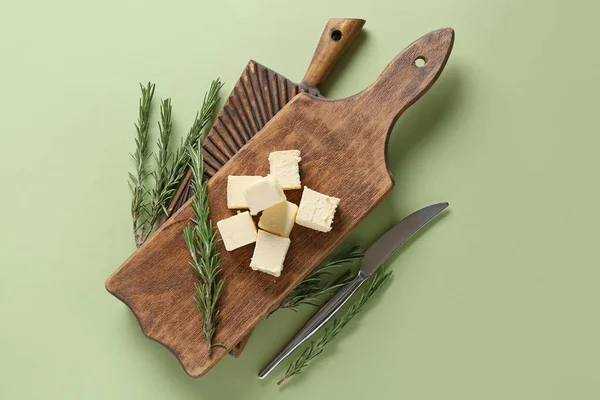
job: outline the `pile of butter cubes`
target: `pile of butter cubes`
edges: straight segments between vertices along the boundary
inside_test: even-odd
[[[279,278],[286,255],[291,243],[289,236],[295,223],[302,226],[326,233],[331,230],[335,213],[340,200],[317,192],[306,187],[304,188],[299,206],[286,200],[284,190],[302,189],[299,170],[301,155],[299,150],[273,152],[269,155],[270,173],[267,177],[255,176],[228,176],[227,195],[228,208],[240,210],[245,209],[249,210],[220,221],[217,225],[226,250],[231,251],[252,243],[256,243],[250,266],[254,270],[261,271]],[[253,217],[261,213],[257,229]]]

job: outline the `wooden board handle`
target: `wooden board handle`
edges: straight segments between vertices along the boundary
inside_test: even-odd
[[[405,110],[422,96],[435,82],[443,70],[452,50],[455,34],[452,28],[444,28],[425,35],[410,45],[391,61],[373,84],[362,92],[356,95],[359,106],[366,104],[377,104],[377,117],[385,124],[389,124],[390,130],[397,119]]]
[[[302,81],[302,85],[318,90],[333,68],[360,32],[366,21],[362,19],[331,18],[328,22],[324,30],[307,71]]]

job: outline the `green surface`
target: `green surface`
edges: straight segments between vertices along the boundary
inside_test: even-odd
[[[168,2],[59,0],[51,2],[6,1],[0,12],[0,167],[2,226],[0,233],[0,399],[366,399],[598,399],[600,352],[598,225],[597,211],[600,133],[598,122],[600,63],[596,27],[599,7],[591,1],[343,1],[174,1]],[[130,311],[104,290],[104,280],[134,250],[129,215],[130,194],[127,185],[139,80],[157,82],[156,97],[172,96],[178,133],[187,130],[212,78],[222,77],[227,95],[250,57],[296,80],[301,79],[327,18],[340,16],[366,18],[366,32],[324,89],[330,97],[344,97],[365,88],[400,50],[425,32],[450,25],[457,31],[455,48],[445,72],[432,90],[400,119],[390,139],[390,167],[397,183],[393,192],[354,233],[349,242],[367,245],[393,222],[420,207],[438,201],[449,201],[452,209],[393,258],[394,280],[308,371],[283,389],[274,385],[282,370],[263,382],[255,378],[259,369],[309,314],[282,312],[259,325],[241,359],[227,358],[202,379],[190,379],[167,350],[144,337]]]

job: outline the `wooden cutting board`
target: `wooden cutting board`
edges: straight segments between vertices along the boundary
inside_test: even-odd
[[[224,344],[226,348],[215,347],[212,358],[207,357],[201,333],[201,323],[193,301],[195,276],[188,264],[188,254],[181,232],[193,215],[189,201],[116,271],[106,282],[107,289],[128,304],[136,314],[145,334],[165,345],[177,356],[187,373],[195,377],[205,373],[237,343],[316,266],[324,259],[391,190],[393,183],[387,167],[386,148],[389,134],[397,118],[430,88],[442,71],[450,54],[454,39],[454,31],[448,28],[429,33],[412,44],[394,59],[371,86],[356,95],[340,100],[329,100],[306,94],[299,94],[285,107],[245,146],[209,180],[208,185],[212,220],[216,222],[235,213],[226,207],[227,175],[264,175],[268,173],[268,154],[275,150],[298,149],[302,151],[301,174],[303,184],[315,190],[341,199],[331,233],[321,233],[299,226],[294,227],[291,236],[292,242],[281,277],[277,278],[251,270],[249,266],[253,245],[228,252],[220,245],[223,274],[226,281],[222,294],[220,320],[215,342]],[[301,192],[287,192],[289,200],[298,202]],[[424,66],[418,66],[418,60],[424,60]]]
[[[303,80],[298,84],[288,79],[284,76],[252,60],[246,66],[210,130],[202,146],[202,151],[205,162],[205,178],[209,179],[281,109],[297,94],[305,92],[320,96],[320,88],[335,65],[357,37],[365,23],[363,19],[334,18],[328,20]],[[175,194],[168,209],[167,218],[174,214],[192,195],[190,187],[191,171],[188,171]],[[241,354],[250,336],[249,334],[229,352],[237,357]]]

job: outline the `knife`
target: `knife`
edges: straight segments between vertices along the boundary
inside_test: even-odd
[[[309,338],[331,318],[357,290],[391,255],[425,225],[447,207],[449,203],[445,202],[425,207],[409,215],[395,225],[380,237],[367,249],[361,262],[359,271],[355,279],[338,291],[296,334],[284,348],[263,368],[258,377],[262,380],[290,354],[305,341]]]

